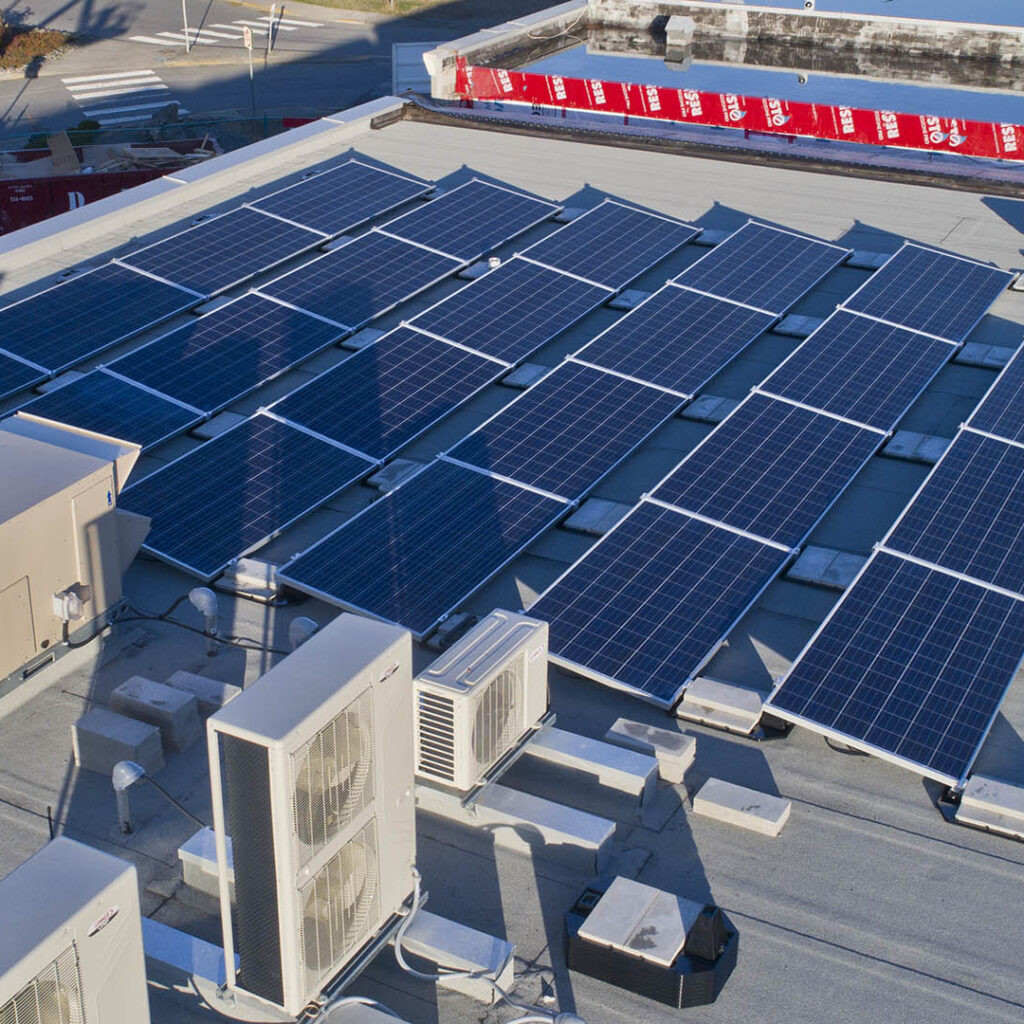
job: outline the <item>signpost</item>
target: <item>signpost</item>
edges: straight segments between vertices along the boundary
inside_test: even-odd
[[[188,25],[187,17],[186,0],[182,0],[183,25],[186,45],[186,53],[190,52],[191,48],[191,38]]]
[[[253,40],[251,28],[246,25],[243,29],[243,42],[248,52],[248,56],[252,113],[254,118],[256,115],[256,109],[254,85],[253,50]]]

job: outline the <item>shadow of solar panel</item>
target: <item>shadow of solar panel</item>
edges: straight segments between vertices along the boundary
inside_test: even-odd
[[[1019,351],[1003,370],[968,421],[969,425],[977,429],[1018,442],[1024,441],[1024,358]]]
[[[679,284],[779,314],[783,313],[849,255],[850,250],[763,224],[750,222],[736,231],[675,279]]]
[[[588,491],[682,405],[682,398],[578,363],[565,362],[465,438],[450,451],[451,457],[572,500]]]
[[[165,335],[110,364],[112,370],[210,414],[221,409],[343,337],[345,329],[272,301],[256,293],[250,293]]]
[[[607,200],[524,251],[523,255],[552,267],[566,271],[618,290],[695,237],[700,231],[687,224],[654,214],[644,212],[614,201]]]
[[[0,335],[4,349],[56,373],[77,363],[198,304],[202,296],[110,262],[93,271],[74,276],[65,282],[30,296],[0,310]]]
[[[877,317],[957,342],[963,341],[998,296],[1010,283],[1012,275],[1005,271],[969,260],[907,243],[843,304],[843,308]]]
[[[773,315],[670,285],[661,289],[576,353],[576,357],[584,361],[692,396],[713,376],[771,326],[775,319]]]
[[[144,547],[154,555],[204,579],[210,579],[233,560],[253,550],[373,468],[373,463],[267,416],[257,415],[125,489],[119,497],[119,506],[151,517],[152,525]]]
[[[610,290],[514,257],[412,319],[414,325],[482,353],[513,363],[521,361],[609,298]]]
[[[715,653],[725,636],[791,556],[785,551],[644,500],[551,586],[529,609],[529,614],[550,624],[550,657],[559,664],[605,684],[624,689],[667,708],[674,703],[687,683]]]
[[[935,375],[954,355],[954,346],[910,331],[839,310],[830,317],[761,385],[760,389],[882,429],[891,429]]]
[[[120,258],[118,262],[208,296],[217,294],[324,242],[324,235],[246,207],[241,207]]]
[[[304,385],[272,406],[274,414],[381,460],[403,446],[505,372],[503,365],[406,327],[399,327],[363,350]]]
[[[843,597],[765,706],[777,714],[909,767],[948,784],[962,786],[1024,653],[1024,602],[879,551]]]
[[[460,261],[377,231],[370,231],[335,250],[259,288],[259,292],[343,327],[354,330],[459,269]]]
[[[561,207],[506,188],[475,179],[435,198],[413,210],[387,222],[381,228],[402,238],[422,244],[468,261],[484,254],[557,213]]]
[[[886,546],[1017,593],[1024,593],[1024,449],[963,430],[953,442],[885,540]]]
[[[249,204],[254,208],[292,221],[332,236],[357,227],[375,217],[391,211],[419,196],[427,195],[433,188],[431,184],[391,169],[385,169],[363,163],[355,158]]]
[[[30,365],[10,355],[0,352],[0,399],[7,397],[32,386],[46,379],[48,375],[45,371]]]
[[[335,604],[403,625],[420,639],[567,510],[565,503],[447,462],[437,460],[416,476],[369,507],[334,532],[287,564],[278,575],[283,582]]]
[[[658,485],[651,495],[665,502],[789,546],[800,543],[884,440],[883,434],[754,393],[747,399]]]
[[[146,449],[199,423],[204,416],[168,399],[145,390],[98,369],[22,406],[21,411],[139,444]]]

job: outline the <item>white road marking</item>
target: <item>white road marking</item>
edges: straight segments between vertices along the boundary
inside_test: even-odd
[[[301,20],[266,16],[262,16],[258,20],[264,22],[269,22],[273,21],[275,24],[288,25],[303,27],[311,27],[315,28],[324,27],[324,23],[319,23]]]
[[[64,84],[69,86],[81,83],[88,83],[146,76],[154,76],[155,72],[150,69],[145,70],[118,72],[66,78],[61,79]]]

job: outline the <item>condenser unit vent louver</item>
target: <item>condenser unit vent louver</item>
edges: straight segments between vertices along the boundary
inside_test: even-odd
[[[488,616],[416,679],[416,773],[464,792],[474,787],[544,714],[547,708],[547,624],[499,609]]]
[[[0,1007],[0,1024],[86,1024],[82,1008],[82,994],[78,960],[74,944],[71,944],[10,1000]]]

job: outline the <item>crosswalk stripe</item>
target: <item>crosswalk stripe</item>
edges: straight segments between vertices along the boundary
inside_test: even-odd
[[[306,27],[324,27],[324,23],[319,23],[293,19],[263,16],[258,19],[264,22],[273,22],[276,24],[297,26]]]
[[[121,89],[97,90],[87,92],[73,93],[71,97],[77,101],[102,98],[113,98],[168,90],[168,85],[162,83]]]
[[[232,38],[240,39],[243,38],[243,33],[241,28],[232,24],[216,23],[212,23],[210,27],[230,30],[234,33]]]
[[[260,21],[242,20],[240,19],[235,21],[235,24],[246,25],[254,28],[267,29],[267,23],[268,19],[265,18]],[[295,28],[284,25],[280,26],[281,31],[295,31]]]
[[[222,38],[236,40],[242,38],[241,33],[237,32],[230,34],[214,31],[205,27],[199,30],[189,30],[194,34],[194,38],[197,39],[201,36],[211,36],[217,38]]]
[[[179,30],[178,32],[161,32],[157,34],[183,43],[187,40],[183,31]],[[193,35],[191,42],[206,45],[219,45],[216,41],[198,37]]]
[[[250,26],[252,34],[265,36],[269,34],[269,27],[259,27],[255,25]],[[230,25],[216,25],[213,27],[232,28],[238,30],[237,27],[245,24],[241,22],[235,22]]]
[[[144,69],[142,70],[99,74],[66,78],[62,78],[62,82],[69,86],[82,83],[90,83],[103,81],[146,76],[155,76],[155,72],[150,69]]]
[[[130,89],[137,86],[157,84],[162,80],[154,74],[149,76],[98,82],[87,83],[72,85],[65,84],[70,92],[74,95],[81,95],[97,89]]]
[[[135,111],[158,109],[170,105],[165,101],[163,102],[158,102],[116,107],[104,107],[93,109],[84,110],[84,113],[90,116],[102,116],[108,114],[127,113]],[[176,103],[181,113],[181,106],[179,102],[171,99],[170,103]]]
[[[165,46],[169,45],[168,40],[164,39],[147,36],[131,36],[128,40],[137,42]]]

